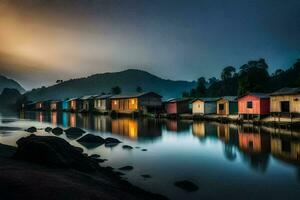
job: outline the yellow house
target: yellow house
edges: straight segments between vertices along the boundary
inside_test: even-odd
[[[113,96],[110,98],[111,102],[111,110],[114,111],[121,113],[129,113],[142,111],[143,112],[155,112],[161,108],[162,103],[161,98],[163,98],[159,95],[153,92],[144,92],[146,93],[141,93],[133,95],[117,95]]]
[[[199,98],[192,101],[192,113],[195,115],[215,114],[217,111],[217,106],[216,101],[217,103],[218,98]]]
[[[289,88],[285,87],[287,88],[283,88],[271,94],[270,95],[270,112],[273,113],[289,113],[300,114],[300,88]]]

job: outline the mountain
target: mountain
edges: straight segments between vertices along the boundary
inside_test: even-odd
[[[196,86],[196,82],[180,81],[176,81],[163,79],[147,72],[140,70],[130,69],[124,71],[112,73],[95,74],[86,78],[73,79],[48,87],[44,87],[30,91],[25,94],[29,100],[34,101],[38,100],[59,99],[69,98],[74,97],[78,97],[84,95],[94,94],[109,93],[112,87],[118,86],[122,89],[122,94],[128,93],[132,93],[136,92],[136,89],[139,85],[143,91],[153,91],[163,96],[163,99],[166,99],[176,97],[180,97],[183,91],[188,91]]]
[[[24,93],[25,91],[25,90],[20,84],[15,81],[11,79],[9,79],[4,76],[0,75],[0,94],[1,94],[4,88],[15,89],[19,91],[20,93]]]

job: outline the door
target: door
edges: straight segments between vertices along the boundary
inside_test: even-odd
[[[290,105],[289,101],[281,101],[281,112],[289,113],[290,111]]]
[[[225,104],[221,103],[223,104],[219,104],[219,113],[222,114],[226,114],[225,109]]]

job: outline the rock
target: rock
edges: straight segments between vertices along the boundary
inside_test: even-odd
[[[78,141],[80,143],[95,143],[101,145],[103,144],[105,140],[102,137],[93,135],[94,134],[87,134],[85,135],[76,141]]]
[[[45,130],[47,132],[51,132],[52,130],[52,128],[50,127],[46,127]]]
[[[119,139],[108,137],[110,138],[106,138],[105,141],[105,143],[121,143],[121,141],[117,140]]]
[[[143,149],[140,151],[147,151],[147,149]]]
[[[18,127],[14,127],[0,126],[0,131],[15,131],[22,130],[22,128]]]
[[[31,136],[21,138],[17,142],[18,147],[14,158],[48,166],[50,167],[63,168],[72,168],[80,171],[87,172],[91,172],[95,171],[97,166],[87,157],[84,156],[78,149],[71,145],[63,139],[53,136],[36,136],[32,134]]]
[[[85,133],[85,131],[79,128],[75,127],[70,127],[70,128],[65,130],[66,134],[73,135],[81,135]]]
[[[102,163],[106,161],[107,161],[107,159],[93,158],[92,159],[93,161],[98,163]]]
[[[196,186],[193,182],[185,180],[183,181],[179,181],[174,183],[174,185],[188,192],[193,192],[198,190],[199,189],[197,185]]]
[[[84,152],[83,148],[74,146],[74,148],[76,148],[79,152],[83,153]]]
[[[53,129],[52,128],[52,133],[55,135],[59,135],[63,134],[63,129],[58,127],[57,127]]]
[[[139,149],[142,147],[137,146],[134,148]]]
[[[97,154],[93,154],[88,157],[92,158],[100,158],[101,156]]]
[[[141,174],[141,177],[146,178],[153,178],[151,176],[147,174],[143,174],[142,176]]]
[[[135,169],[131,166],[125,166],[118,169],[124,171],[129,171]]]
[[[105,146],[108,147],[112,147],[116,146],[120,143],[122,142],[117,139],[113,138],[108,137],[110,138],[106,138],[105,141]]]
[[[132,150],[134,148],[128,145],[123,145],[122,148],[128,150]]]
[[[26,131],[30,133],[32,133],[37,132],[37,128],[35,127],[31,127],[25,130]]]

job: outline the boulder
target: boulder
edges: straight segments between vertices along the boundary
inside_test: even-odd
[[[147,149],[143,149],[140,151],[147,151]]]
[[[109,138],[107,138],[104,140],[105,144],[117,144],[121,143],[121,141],[115,138],[107,137]]]
[[[141,174],[141,177],[146,178],[153,178],[151,176],[147,174],[143,174],[142,176]]]
[[[188,192],[193,192],[198,190],[199,189],[197,185],[192,182],[187,180],[182,180],[184,181],[178,181],[174,183],[174,185]]]
[[[30,133],[34,133],[37,132],[37,128],[35,127],[31,127],[25,130],[26,131]]]
[[[66,135],[67,134],[72,135],[81,135],[85,133],[85,131],[79,128],[75,127],[71,127],[65,130]]]
[[[131,166],[125,166],[118,169],[124,171],[129,171],[135,169]]]
[[[55,135],[59,135],[63,134],[63,129],[58,127],[57,127],[53,129],[52,128],[52,133]]]
[[[93,154],[88,157],[92,158],[100,158],[101,156],[97,154]]]
[[[88,157],[84,156],[81,151],[77,148],[71,145],[63,139],[53,136],[36,136],[32,134],[31,136],[21,138],[17,142],[18,147],[14,158],[48,166],[50,167],[65,168],[72,168],[80,171],[89,172],[95,171],[96,167],[95,163],[91,161]]]
[[[46,127],[45,130],[47,132],[51,132],[52,130],[52,128],[50,127]]]
[[[128,150],[132,150],[134,148],[128,145],[123,145],[122,148]]]
[[[105,141],[102,137],[91,134],[87,134],[85,135],[76,141],[78,141],[80,143],[96,143],[100,145],[102,145]]]

